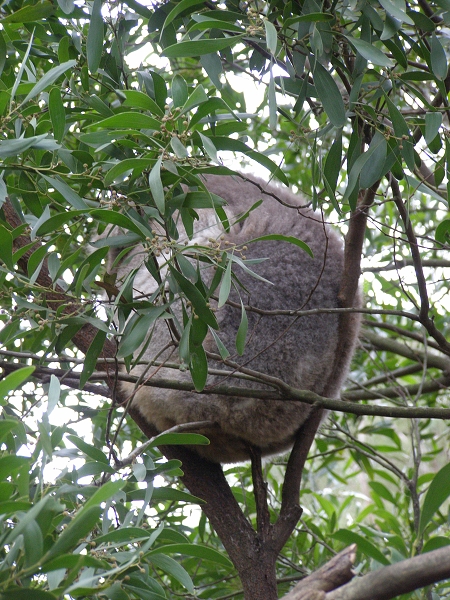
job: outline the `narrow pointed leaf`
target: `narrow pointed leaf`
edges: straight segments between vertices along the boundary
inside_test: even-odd
[[[76,60],[70,60],[53,68],[46,72],[44,76],[39,80],[25,98],[24,103],[37,95],[44,90],[49,86],[55,82],[58,78],[68,70],[73,68],[76,64]]]
[[[104,29],[103,18],[101,12],[102,4],[102,0],[94,0],[92,8],[86,45],[87,60],[90,73],[96,73],[99,67],[102,55],[103,47]]]

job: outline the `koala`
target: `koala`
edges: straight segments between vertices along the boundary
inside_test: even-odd
[[[202,211],[195,228],[195,242],[206,244],[208,239],[219,238],[223,248],[241,247],[249,240],[269,234],[280,234],[301,239],[312,249],[313,257],[300,247],[285,241],[262,241],[251,243],[244,252],[246,260],[266,258],[250,266],[262,279],[257,279],[238,266],[232,268],[242,287],[231,291],[229,302],[216,311],[216,316],[220,327],[218,334],[233,362],[252,370],[276,377],[297,388],[336,397],[347,375],[358,334],[359,318],[355,315],[348,336],[342,359],[343,368],[333,382],[329,381],[339,344],[338,314],[320,314],[301,316],[273,313],[278,310],[323,309],[339,307],[338,297],[343,267],[343,244],[340,236],[324,223],[321,215],[309,208],[300,208],[306,201],[291,192],[255,178],[246,179],[230,176],[204,175],[206,188],[226,201],[225,209],[232,224],[229,232],[222,231],[212,210]],[[177,425],[202,421],[213,422],[216,426],[197,430],[209,438],[211,445],[194,447],[198,454],[213,462],[232,463],[248,460],[250,446],[257,447],[263,456],[281,453],[291,448],[298,431],[310,413],[310,405],[295,401],[255,399],[237,395],[233,397],[157,388],[122,382],[121,390],[122,399],[132,399],[133,405],[159,433]],[[143,379],[153,376],[190,381],[189,373],[164,366],[164,362],[180,362],[168,319],[158,319],[143,356],[148,365],[137,365],[131,372],[137,375],[145,373]],[[142,264],[134,280],[134,287],[141,294],[153,292],[155,283],[143,263],[144,250],[138,246],[117,268],[119,280],[124,278],[130,270]],[[249,378],[237,378],[209,374],[206,387],[213,390],[215,385],[266,390],[272,388]],[[240,301],[248,306],[248,330],[246,347],[242,356],[237,355],[235,343],[241,316]],[[218,356],[217,344],[209,333],[204,342],[205,351]],[[260,200],[261,204],[241,221],[233,222]],[[211,369],[228,369],[218,360],[208,360]],[[157,359],[159,366],[147,366]]]

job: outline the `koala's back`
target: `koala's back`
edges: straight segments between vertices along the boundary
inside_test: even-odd
[[[219,336],[231,354],[231,360],[250,369],[276,377],[297,388],[337,396],[347,373],[357,336],[358,322],[356,318],[352,342],[348,347],[346,366],[335,381],[329,382],[338,345],[338,315],[325,313],[300,317],[288,315],[264,314],[265,311],[331,308],[338,307],[338,295],[343,265],[343,251],[341,238],[323,223],[320,215],[308,209],[296,209],[302,198],[258,180],[244,182],[231,177],[206,176],[206,184],[209,190],[227,200],[229,215],[242,214],[261,198],[264,202],[242,222],[232,227],[230,233],[224,235],[223,243],[242,245],[251,239],[270,234],[280,234],[297,238],[307,243],[313,252],[313,258],[296,245],[282,241],[266,241],[251,243],[244,252],[246,259],[268,257],[265,261],[250,267],[272,284],[260,281],[238,267],[233,269],[243,287],[230,293],[230,299],[240,306],[240,301],[260,311],[248,310],[248,331],[246,348],[243,356],[236,355],[235,342],[242,309],[226,305],[216,312],[220,327]],[[248,458],[248,444],[258,446],[264,455],[284,451],[292,444],[296,433],[308,416],[310,409],[308,405],[287,400],[273,401],[191,393],[142,387],[135,392],[133,402],[145,418],[160,431],[184,423],[207,420],[217,424],[218,428],[199,431],[210,437],[210,446],[195,447],[197,451],[208,459],[220,462],[235,462]],[[167,323],[159,322],[146,355],[150,361],[171,340]],[[208,387],[217,384],[264,389],[268,387],[241,379],[213,376],[208,379]],[[158,368],[158,376],[188,379],[188,375],[170,369]],[[167,359],[173,362],[177,356],[172,350],[159,355],[158,360]],[[217,354],[217,349],[211,337],[206,339],[206,349]],[[257,185],[275,195],[285,206],[272,196],[262,193]],[[132,384],[124,384],[124,392],[132,394]],[[220,363],[212,361],[209,366],[224,369]],[[201,217],[199,230],[206,226]],[[201,234],[208,238],[208,229]],[[141,292],[143,279],[141,275],[140,280]]]

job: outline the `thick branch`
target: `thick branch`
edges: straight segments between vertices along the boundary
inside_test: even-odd
[[[298,390],[287,386],[291,393],[284,398],[285,401],[296,401],[318,406],[328,410],[358,415],[378,416],[394,418],[401,418],[450,419],[450,408],[383,406],[362,405],[351,402],[323,397],[309,391]],[[261,400],[280,400],[280,395],[276,392],[246,389],[244,394],[240,392],[246,388],[236,388],[228,386],[222,386],[209,390],[195,392],[193,384],[174,380],[152,379],[144,384],[151,387],[167,389],[174,389],[204,394],[219,394],[225,396],[234,396],[238,395]],[[343,395],[343,398],[354,400],[367,399],[383,399],[384,397],[395,398],[402,396],[401,390],[413,396],[419,384],[415,385],[369,391],[350,391]],[[450,387],[450,375],[446,376],[420,385],[424,392],[431,392]],[[63,384],[68,371],[46,367],[36,367],[32,376],[46,378],[52,374],[62,379]],[[28,365],[6,362],[0,362],[0,367],[7,373]],[[108,379],[108,372],[94,372],[91,377],[92,381],[100,380],[104,381]],[[119,373],[117,379],[136,383],[137,377]],[[106,397],[111,395],[105,392],[103,385],[89,390]],[[79,379],[71,372],[68,387],[75,387]]]
[[[284,546],[301,516],[302,512],[299,503],[299,494],[304,466],[311,446],[313,442],[323,415],[323,409],[317,405],[313,405],[311,412],[307,420],[302,426],[297,434],[296,440],[288,460],[282,492],[282,502],[278,519],[273,527],[273,542],[277,555]]]
[[[324,600],[374,600],[388,600],[450,577],[450,547],[447,546],[380,569],[372,572],[360,578],[356,578],[349,583],[327,594]]]
[[[343,585],[352,579],[353,575],[352,570],[356,556],[356,545],[352,545],[339,553],[323,566],[313,573],[299,582],[282,600],[313,600],[325,597],[325,593]],[[315,594],[315,592],[322,592],[322,595]]]

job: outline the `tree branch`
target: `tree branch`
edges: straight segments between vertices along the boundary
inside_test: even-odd
[[[406,560],[377,570],[355,579],[349,583],[327,594],[324,600],[374,600],[390,600],[398,596],[426,586],[450,577],[450,546],[446,547],[417,556]]]
[[[356,557],[356,545],[353,544],[339,553],[318,570],[302,580],[287,594],[280,600],[319,600],[325,598],[325,593],[343,585],[352,579],[353,575],[352,570]]]
[[[393,193],[393,199],[396,205],[403,223],[410,247],[416,275],[421,303],[419,317],[421,323],[429,333],[438,343],[442,351],[446,354],[450,355],[450,344],[443,335],[436,327],[433,321],[429,316],[429,312],[430,308],[427,290],[418,243],[407,211],[402,199],[399,184],[395,178],[391,175],[391,186]]]

